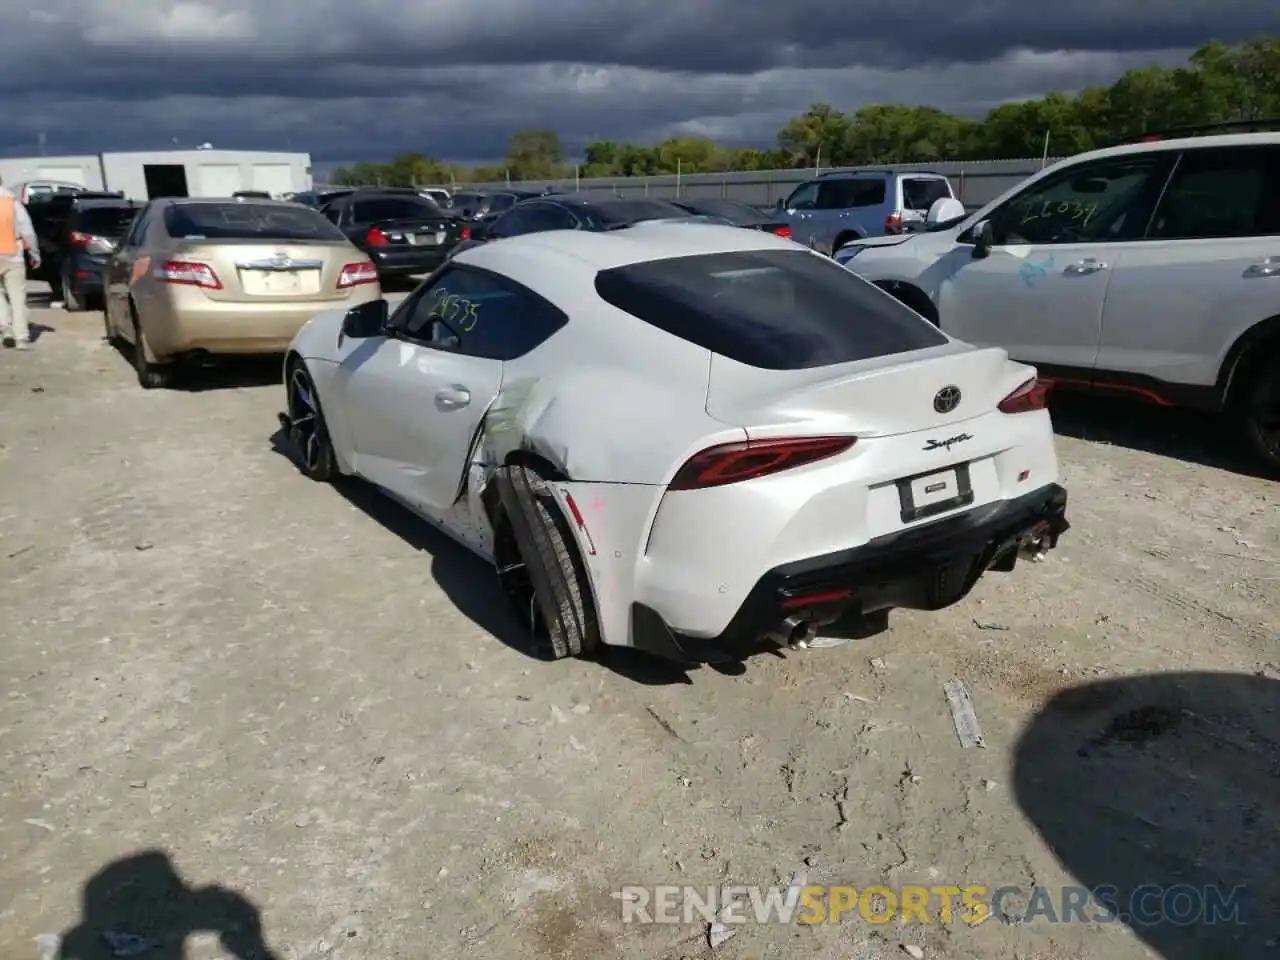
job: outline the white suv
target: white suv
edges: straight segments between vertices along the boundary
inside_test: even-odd
[[[1037,366],[1043,378],[1065,387],[1127,392],[1157,404],[1228,412],[1241,418],[1252,444],[1274,470],[1280,471],[1280,132],[1145,140],[1083,154],[1048,167],[975,213],[932,226],[925,233],[861,240],[836,252],[839,262],[891,293],[962,341],[1005,347],[1014,358]]]

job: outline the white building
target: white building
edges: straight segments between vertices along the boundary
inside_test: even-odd
[[[220,197],[244,190],[264,191],[273,195],[308,190],[312,187],[310,154],[197,149],[193,150],[108,153],[95,156],[47,157],[0,160],[0,178],[9,185],[36,180],[48,180],[75,183],[90,189],[122,192],[130,199],[144,200],[164,196]]]

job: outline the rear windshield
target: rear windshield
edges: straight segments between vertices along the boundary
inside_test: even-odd
[[[689,217],[689,212],[673,204],[658,200],[620,199],[615,201],[604,200],[591,203],[585,212],[602,227],[620,226],[649,220],[672,219],[685,219]]]
[[[118,206],[96,206],[80,210],[76,219],[76,227],[80,232],[100,237],[119,238],[126,233],[139,208],[128,204]]]
[[[172,204],[165,211],[165,227],[170,236],[181,239],[267,239],[309,241],[345,240],[345,236],[320,214],[307,208],[295,205],[230,202],[226,203],[190,203]]]
[[[443,211],[431,201],[417,196],[407,196],[399,197],[389,196],[359,200],[354,203],[353,220],[358,223],[368,223],[386,220],[440,218],[444,216]]]
[[[940,179],[903,179],[902,184],[904,203],[905,209],[927,211],[939,199],[952,196],[948,181]]]
[[[502,194],[491,197],[489,201],[489,212],[496,212],[501,211],[511,208],[515,203],[517,198],[512,195]]]
[[[914,351],[944,344],[948,339],[919,315],[841,266],[808,251],[764,250],[673,258],[608,269],[596,275],[597,294],[612,305],[675,336],[743,364],[770,370],[807,369]]]

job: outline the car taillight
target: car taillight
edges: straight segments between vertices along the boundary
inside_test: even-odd
[[[366,239],[367,244],[371,246],[385,246],[389,245],[389,241],[386,235],[378,228],[372,228],[367,232]]]
[[[69,242],[71,246],[80,247],[88,247],[94,238],[88,234],[76,231],[72,231],[69,235]]]
[[[893,233],[901,229],[903,222],[901,214],[897,212],[893,212],[886,216],[885,225],[886,232]]]
[[[792,229],[786,225],[781,225],[773,228],[773,232],[778,236],[784,238],[791,238],[793,234]]]
[[[370,260],[345,264],[342,268],[337,283],[338,289],[345,289],[360,285],[378,283],[378,274],[375,266]]]
[[[1041,410],[1047,408],[1047,400],[1052,386],[1051,382],[1043,381],[1033,377],[1020,386],[999,403],[998,409],[1007,414],[1011,414]]]
[[[188,285],[217,290],[222,289],[222,285],[212,268],[206,264],[186,261],[168,260],[163,263],[157,271],[157,278],[163,282],[179,285]]]
[[[669,486],[669,490],[693,490],[743,481],[773,474],[833,456],[847,450],[855,444],[857,438],[848,436],[826,436],[820,437],[768,439],[724,444],[704,450],[690,458],[678,471]]]
[[[471,235],[471,229],[469,225],[463,224],[461,228],[461,240],[466,241],[470,239]]]

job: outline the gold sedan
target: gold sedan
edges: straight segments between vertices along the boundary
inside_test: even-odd
[[[374,264],[322,215],[301,205],[265,200],[201,199],[160,199],[150,202],[138,215],[104,270],[106,336],[112,343],[131,343],[139,382],[146,389],[168,386],[182,361],[221,355],[282,354],[302,326],[316,313],[379,299],[382,295]]]

